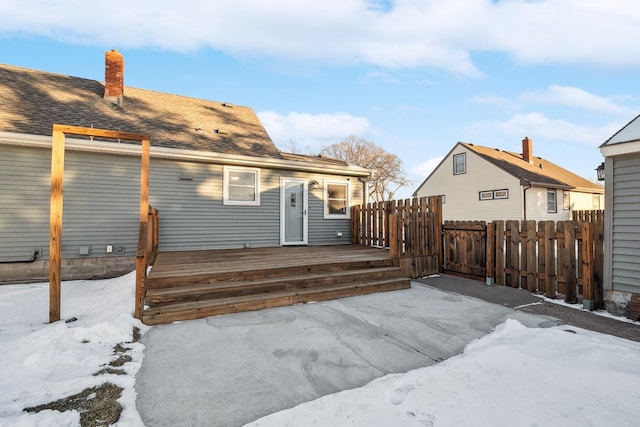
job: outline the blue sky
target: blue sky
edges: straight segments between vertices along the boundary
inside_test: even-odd
[[[276,145],[283,149],[317,153],[322,146],[337,142],[352,134],[368,139],[399,156],[413,185],[399,194],[407,197],[458,141],[521,152],[521,140],[528,135],[533,141],[534,153],[595,181],[595,167],[603,160],[597,147],[640,112],[640,55],[636,52],[640,33],[640,6],[633,0],[406,0],[390,1],[368,0],[206,0],[150,0],[97,2],[88,0],[4,0],[0,5],[0,62],[9,64],[104,81],[104,51],[117,48],[125,57],[125,85],[250,106],[256,111]]]

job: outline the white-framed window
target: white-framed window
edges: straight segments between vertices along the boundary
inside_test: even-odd
[[[570,210],[571,207],[570,202],[570,191],[566,190],[564,190],[563,193],[563,210]]]
[[[479,200],[489,200],[493,199],[493,191],[480,191],[479,194]]]
[[[463,174],[467,173],[466,172],[466,153],[462,153],[458,154],[453,155],[453,171],[454,175]]]
[[[550,213],[557,213],[557,201],[556,190],[554,189],[548,189],[547,192],[547,212]]]
[[[494,190],[493,193],[493,198],[496,199],[508,199],[508,189],[502,189],[500,190]]]
[[[350,190],[349,181],[327,181],[324,182],[325,193],[324,191],[324,219],[330,219],[339,218],[341,219],[350,218],[350,199],[349,201]]]
[[[223,171],[223,205],[235,205],[260,206],[260,169],[251,168],[224,166]]]

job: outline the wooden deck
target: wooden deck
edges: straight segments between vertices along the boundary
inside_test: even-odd
[[[338,245],[331,246],[280,247],[172,252],[159,252],[147,280],[146,309],[143,314],[143,322],[150,325],[244,311],[366,294],[408,288],[411,284],[398,267],[394,267],[388,250],[356,245]]]

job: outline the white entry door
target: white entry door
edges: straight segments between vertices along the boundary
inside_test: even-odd
[[[308,241],[307,235],[308,231],[308,205],[307,182],[306,180],[291,178],[281,178],[280,192],[281,196],[280,210],[281,214],[281,245],[306,245]]]

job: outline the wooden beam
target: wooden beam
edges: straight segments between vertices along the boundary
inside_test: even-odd
[[[53,127],[53,131],[61,132],[66,135],[88,136],[108,138],[109,139],[115,139],[135,141],[149,141],[151,137],[147,134],[100,129],[54,124]]]
[[[144,138],[142,144],[140,182],[140,232],[143,236],[139,236],[138,242],[147,242],[149,230],[148,226],[149,208],[148,194],[149,188],[150,143],[149,138]],[[138,319],[142,320],[144,305],[144,300],[146,293],[146,280],[147,256],[150,248],[144,247],[142,253],[139,246],[136,255],[136,292],[134,312],[134,316]]]
[[[49,322],[54,322],[60,320],[61,270],[61,262],[63,198],[65,139],[64,133],[56,131],[54,126],[52,138],[51,175],[50,206],[50,232],[49,255],[50,268],[49,269],[50,292],[49,299]]]
[[[140,197],[140,231],[145,234],[145,242],[148,231],[148,220],[149,212],[148,195],[150,152],[150,136],[146,134],[54,124],[52,128],[51,186],[50,205],[50,240],[49,257],[50,261],[49,272],[50,293],[49,310],[49,321],[54,322],[60,320],[60,296],[62,245],[62,230],[65,135],[74,135],[98,137],[123,140],[138,141],[142,142]],[[141,319],[144,299],[147,262],[147,250],[142,256],[142,269],[138,263],[139,249],[136,254],[136,302],[135,313],[137,318]]]

